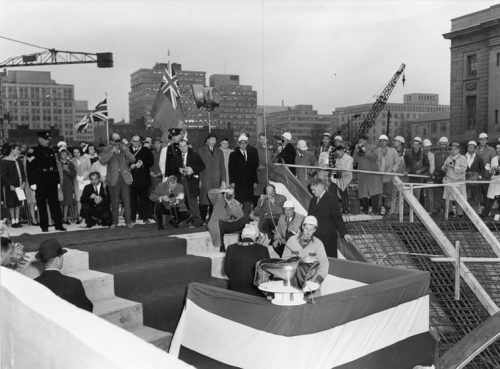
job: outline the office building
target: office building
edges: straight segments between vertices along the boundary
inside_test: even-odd
[[[292,136],[292,141],[295,145],[298,140],[305,140],[310,150],[315,150],[319,148],[322,134],[331,129],[332,121],[331,116],[321,115],[314,109],[312,105],[297,105],[293,107],[289,107],[285,110],[271,113],[268,116],[267,122],[268,130],[272,128],[273,136],[279,137],[285,132],[290,132]]]
[[[408,122],[409,130],[409,136],[413,138],[417,136],[423,138],[421,139],[427,138],[431,140],[433,147],[436,147],[439,139],[441,136],[450,137],[450,111],[443,111],[441,112],[435,112],[424,114],[412,121]]]
[[[73,129],[73,140],[77,142],[83,142],[81,141],[90,142],[94,142],[94,124],[106,124],[102,122],[98,122],[93,124],[89,124],[84,132],[77,132],[76,129]],[[91,112],[88,107],[88,101],[84,101],[76,100],[74,103],[74,122],[76,123],[80,121],[80,120]]]
[[[70,84],[59,84],[52,80],[50,72],[21,70],[23,71],[4,71],[0,73],[0,85],[1,115],[8,118],[4,119],[2,128],[4,133],[21,126],[26,126],[30,129],[37,130],[55,128],[59,130],[64,138],[69,140],[73,138],[73,127],[75,123],[74,114],[74,86]]]
[[[450,109],[451,135],[453,140],[466,141],[471,137],[476,137],[481,132],[488,132],[491,139],[497,139],[500,135],[500,119],[499,115],[500,103],[500,5],[495,5],[486,9],[459,17],[451,20],[451,30],[442,36],[451,41]]]
[[[449,111],[449,105],[439,105],[439,96],[435,94],[419,93],[412,93],[403,96],[403,103],[387,103],[376,119],[375,123],[369,130],[367,134],[369,141],[374,143],[378,142],[378,137],[383,134],[387,134],[390,139],[398,135],[405,137],[408,141],[411,137],[411,131],[408,123],[415,120],[423,115],[430,113],[443,112]],[[344,139],[350,140],[354,138],[359,131],[361,125],[371,108],[373,104],[363,104],[336,108],[335,109],[334,115],[337,120]]]
[[[269,129],[268,122],[269,114],[286,110],[290,107],[284,106],[283,102],[282,105],[265,105],[267,106],[259,105],[257,107],[257,124],[256,128],[257,134],[266,131],[269,139],[274,133]],[[266,128],[264,128],[264,117],[265,121]],[[265,113],[265,118],[264,116]]]
[[[216,122],[212,124],[214,127],[232,129],[236,140],[241,132],[246,132],[250,137],[250,142],[255,143],[257,133],[257,92],[253,90],[251,85],[241,85],[238,75],[215,74],[210,76],[209,81],[210,87],[215,87],[219,94],[221,101],[220,106],[211,114],[211,118]]]

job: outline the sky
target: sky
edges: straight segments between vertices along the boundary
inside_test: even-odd
[[[128,120],[128,94],[130,90],[130,74],[140,68],[150,68],[157,62],[165,62],[170,49],[170,60],[181,64],[184,70],[206,71],[207,75],[223,73],[240,75],[240,84],[252,85],[258,93],[258,104],[281,105],[311,104],[321,113],[329,114],[337,107],[373,102],[375,95],[381,92],[402,62],[406,63],[406,85],[398,84],[389,101],[401,102],[404,93],[438,93],[442,104],[449,104],[450,66],[450,41],[443,38],[442,34],[450,31],[452,18],[484,9],[499,2],[487,0],[456,0],[452,1],[418,0],[367,1],[307,0],[146,0],[138,1],[80,0],[50,1],[0,0],[0,35],[46,47],[63,50],[93,52],[114,52],[114,69],[98,69],[95,64],[31,67],[22,69],[51,71],[55,82],[75,85],[75,99],[88,100],[91,108],[107,93],[110,117]],[[0,61],[14,56],[40,51],[33,47],[0,39]]]

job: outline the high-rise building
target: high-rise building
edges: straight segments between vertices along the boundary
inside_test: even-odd
[[[135,124],[137,122],[147,125],[152,122],[151,111],[158,92],[162,76],[167,65],[166,63],[156,63],[151,69],[143,68],[136,71],[131,74],[131,90],[129,93],[129,114],[130,122]],[[172,70],[176,73],[181,97],[181,106],[183,111],[186,124],[190,127],[200,127],[208,125],[208,114],[204,109],[198,110],[194,101],[192,90],[192,84],[206,85],[206,73],[201,71],[183,71],[181,64],[173,63]]]
[[[211,115],[211,120],[213,116],[218,123],[212,124],[219,128],[233,129],[236,140],[241,132],[249,133],[251,142],[255,142],[257,133],[257,92],[253,90],[251,85],[240,85],[239,76],[237,75],[214,74],[209,77],[210,87],[215,87],[220,95],[221,101],[220,105]]]
[[[257,134],[266,131],[269,137],[275,133],[271,130],[273,129],[269,130],[268,123],[269,114],[276,112],[287,110],[290,107],[282,105],[265,105],[267,106],[259,105],[257,107],[257,124],[256,128]],[[266,123],[266,128],[264,128],[264,123]]]
[[[378,137],[383,134],[388,135],[390,139],[398,135],[402,136],[409,140],[411,137],[411,131],[408,123],[415,120],[425,114],[433,112],[444,112],[449,111],[449,105],[439,105],[439,96],[435,94],[419,93],[407,94],[403,96],[403,103],[387,103],[382,111],[378,116],[374,124],[367,134],[368,138],[370,142],[378,142]],[[334,116],[338,121],[344,139],[353,139],[359,130],[361,124],[366,117],[372,105],[370,104],[362,104],[335,108]]]
[[[77,142],[85,141],[86,142],[94,142],[94,124],[100,123],[105,124],[101,122],[96,122],[96,123],[88,125],[87,129],[83,132],[78,132],[73,128],[73,140]],[[84,117],[92,111],[88,107],[88,101],[84,101],[76,100],[74,103],[74,122],[78,122]]]
[[[497,139],[500,135],[500,119],[499,115],[500,103],[500,5],[495,5],[483,10],[462,16],[451,20],[451,31],[442,36],[451,41],[451,74],[450,83],[451,125],[450,129],[452,140],[465,141],[472,137],[476,138],[479,132],[488,132],[490,139]]]
[[[325,119],[325,115],[321,115],[314,109],[312,105],[297,105],[293,107],[289,107],[285,110],[271,113],[268,116],[267,125],[273,130],[273,135],[279,137],[285,132],[290,132],[292,136],[292,142],[295,143],[299,140],[305,140],[310,150],[315,150],[319,148],[321,136],[325,131],[329,131],[332,123],[332,119]]]
[[[0,74],[0,86],[1,114],[10,118],[3,121],[3,128],[5,133],[8,129],[14,129],[19,126],[26,126],[34,130],[55,128],[59,129],[63,137],[69,140],[73,139],[73,127],[75,123],[74,114],[74,86],[70,84],[59,84],[52,80],[50,72],[34,71],[24,71],[5,71]]]

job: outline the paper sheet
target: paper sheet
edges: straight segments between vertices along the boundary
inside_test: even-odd
[[[16,187],[15,190],[17,196],[20,202],[26,200],[25,192],[24,191],[21,187]]]

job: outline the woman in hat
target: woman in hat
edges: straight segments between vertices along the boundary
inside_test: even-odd
[[[1,163],[1,178],[3,183],[5,198],[5,202],[6,206],[9,210],[12,228],[18,228],[22,227],[20,223],[19,216],[21,201],[18,196],[18,192],[23,191],[22,189],[26,180],[26,177],[23,164],[18,157],[19,155],[19,145],[15,144],[14,145],[6,144],[2,150],[3,157]]]
[[[82,219],[80,215],[81,209],[81,205],[80,200],[83,189],[86,184],[90,183],[89,178],[89,174],[91,170],[91,165],[90,161],[87,157],[83,156],[83,150],[76,146],[73,150],[73,155],[74,157],[72,161],[75,167],[76,171],[76,176],[74,189],[75,199],[77,203],[77,213],[78,219],[76,223],[78,224],[82,222]]]
[[[60,181],[60,188],[62,196],[62,200],[63,212],[63,224],[71,224],[67,219],[68,211],[69,208],[75,206],[74,197],[75,187],[74,182],[76,175],[76,170],[74,164],[70,161],[69,156],[69,151],[65,148],[61,148],[59,154],[59,156],[57,164],[59,173]]]

